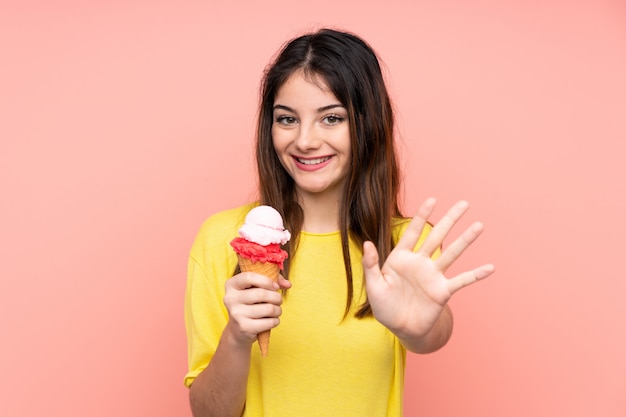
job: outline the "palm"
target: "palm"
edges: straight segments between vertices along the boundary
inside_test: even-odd
[[[454,225],[467,210],[467,203],[461,202],[452,207],[446,214],[433,228],[421,247],[414,253],[414,248],[434,207],[434,200],[428,200],[422,206],[393,251],[392,251],[379,270],[378,265],[378,255],[374,246],[370,241],[365,243],[363,260],[368,298],[374,315],[381,323],[392,330],[408,331],[412,334],[426,334],[433,326],[452,295],[460,289],[493,273],[493,266],[485,265],[450,278],[445,277],[444,273],[473,241],[477,238],[482,230],[482,224],[476,223],[471,226],[435,259],[431,257],[440,246]]]

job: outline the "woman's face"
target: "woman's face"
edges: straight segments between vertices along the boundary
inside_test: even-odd
[[[291,76],[278,90],[274,103],[272,131],[273,145],[282,164],[295,182],[300,197],[317,196],[322,194],[339,196],[350,166],[350,131],[347,110],[335,96],[320,77],[313,76],[306,78],[300,70]]]

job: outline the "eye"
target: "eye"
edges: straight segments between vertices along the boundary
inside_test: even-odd
[[[297,120],[296,118],[292,116],[283,115],[275,118],[275,122],[284,125],[289,125],[294,124],[298,121]]]
[[[324,123],[328,125],[335,125],[340,123],[344,121],[345,119],[346,118],[336,114],[333,114],[326,116],[323,120]]]

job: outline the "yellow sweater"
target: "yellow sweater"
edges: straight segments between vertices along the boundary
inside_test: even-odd
[[[280,325],[272,331],[268,357],[262,358],[256,344],[252,350],[252,361],[247,390],[245,416],[259,417],[388,416],[402,416],[403,389],[406,352],[394,335],[373,318],[357,319],[351,315],[343,321],[347,290],[339,233],[315,234],[303,232],[300,236],[298,251],[291,261],[290,280],[293,284],[284,301]],[[185,315],[188,338],[189,369],[184,382],[189,387],[195,378],[209,363],[228,319],[227,310],[223,304],[224,284],[236,267],[237,257],[229,245],[252,205],[216,213],[203,224],[190,253]],[[350,247],[354,280],[354,292],[359,298],[353,305],[355,310],[366,299],[362,279],[361,250],[351,242]],[[398,236],[405,228],[409,221],[399,221],[394,231]]]

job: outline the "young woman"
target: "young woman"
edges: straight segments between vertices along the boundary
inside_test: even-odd
[[[398,206],[399,175],[394,146],[392,109],[375,52],[360,37],[328,29],[296,38],[286,44],[263,78],[256,151],[259,181],[259,202],[212,215],[203,225],[191,250],[185,312],[189,345],[189,371],[184,381],[190,389],[190,404],[195,416],[401,416],[406,351],[425,353],[440,349],[448,340],[452,330],[452,314],[446,303],[456,291],[493,273],[493,265],[485,265],[449,278],[443,273],[478,236],[483,226],[476,222],[439,254],[439,248],[455,223],[467,210],[467,202],[457,202],[433,228],[428,222],[436,201],[427,199],[412,220],[403,218]],[[281,213],[293,237],[286,248],[290,255],[278,284],[259,274],[238,271],[236,256],[229,244],[241,225],[247,212],[258,203],[273,206]],[[273,328],[269,356],[262,358],[254,345],[258,333]]]

